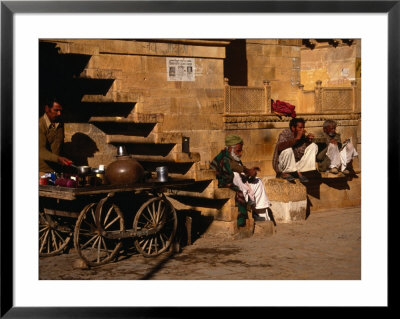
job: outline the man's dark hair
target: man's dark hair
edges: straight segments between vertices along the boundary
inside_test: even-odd
[[[62,103],[58,97],[52,96],[53,97],[49,97],[45,98],[44,103],[43,105],[46,106],[46,105],[50,108],[52,108],[54,103],[55,102],[61,105],[62,105]]]
[[[297,123],[301,123],[305,124],[305,120],[302,118],[294,118],[290,120],[289,124],[289,128],[293,127],[297,127]]]

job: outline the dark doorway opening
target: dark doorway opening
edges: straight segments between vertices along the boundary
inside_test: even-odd
[[[226,51],[226,58],[224,62],[224,77],[229,79],[229,85],[238,86],[248,86],[247,69],[246,39],[237,39],[231,41],[231,43],[227,46]]]

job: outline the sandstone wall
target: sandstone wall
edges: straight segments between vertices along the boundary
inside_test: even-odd
[[[254,86],[261,87],[264,80],[269,80],[272,88],[272,99],[285,101],[298,106],[298,86],[300,83],[300,70],[301,54],[300,56],[301,39],[248,39],[246,42],[247,48],[248,78],[248,86]]]
[[[350,46],[343,43],[335,47],[326,43],[319,44],[313,49],[303,47],[301,51],[301,82],[304,86],[304,90],[313,90],[315,86],[316,81],[321,80],[324,87],[342,87],[351,86],[351,81],[356,80],[361,78],[361,40],[354,40],[354,43]]]

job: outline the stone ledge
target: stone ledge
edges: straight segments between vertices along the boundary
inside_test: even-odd
[[[283,122],[287,123],[289,117],[283,117],[272,113],[270,114],[254,114],[238,113],[236,114],[224,114],[223,119],[225,124],[233,123],[256,122]],[[359,120],[361,117],[361,113],[357,112],[333,112],[329,113],[298,113],[297,116],[303,118],[307,121],[322,121],[327,119],[342,120]]]
[[[271,179],[263,180],[266,190],[269,201],[284,202],[286,203],[291,202],[302,201],[307,199],[307,191],[305,186],[297,179],[292,183],[280,178],[275,178]]]

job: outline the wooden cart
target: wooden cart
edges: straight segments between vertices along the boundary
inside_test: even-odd
[[[174,239],[177,228],[177,216],[174,207],[167,199],[163,193],[168,189],[176,189],[195,183],[192,179],[171,179],[167,182],[159,182],[155,180],[149,180],[145,183],[140,183],[125,185],[105,185],[74,188],[46,185],[39,185],[39,256],[50,256],[62,253],[68,248],[73,237],[74,246],[81,259],[88,265],[93,266],[103,265],[115,259],[124,242],[133,244],[139,253],[147,257],[156,256],[168,250]]]

